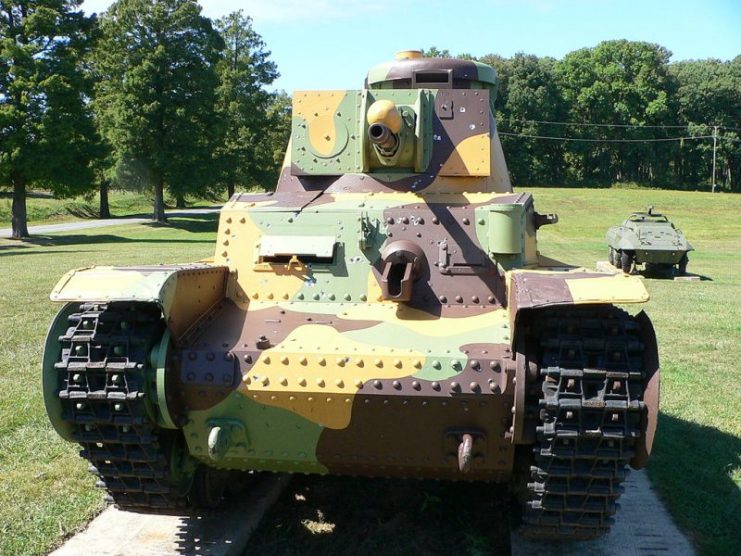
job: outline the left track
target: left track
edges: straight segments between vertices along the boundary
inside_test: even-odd
[[[184,448],[180,431],[163,430],[157,426],[154,410],[154,376],[149,358],[153,346],[160,341],[165,328],[159,309],[154,305],[142,303],[114,303],[104,304],[84,303],[68,317],[68,326],[65,333],[59,337],[61,356],[55,366],[62,409],[62,419],[73,427],[72,438],[83,446],[80,455],[90,462],[90,471],[99,478],[98,485],[108,491],[110,500],[122,509],[143,510],[169,510],[186,506],[195,468]]]

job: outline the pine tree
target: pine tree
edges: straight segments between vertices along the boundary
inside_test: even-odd
[[[164,201],[165,188],[176,198],[208,189],[217,179],[213,153],[218,140],[218,130],[214,111],[217,82],[216,66],[223,42],[208,18],[201,15],[201,7],[193,0],[118,0],[101,18],[101,39],[96,54],[96,72],[105,77],[97,84],[95,105],[102,131],[113,150],[114,174],[118,184],[148,188],[154,190],[154,220],[165,222]]]
[[[44,187],[61,196],[73,195],[88,190],[92,184],[91,162],[98,154],[98,144],[88,103],[89,84],[82,64],[90,47],[94,19],[86,17],[78,9],[81,2],[72,0],[0,0],[0,186],[13,189],[12,218],[12,237],[18,238],[28,237],[26,199],[28,186]]]
[[[252,29],[252,20],[240,10],[217,21],[216,25],[222,36],[226,46],[218,66],[220,82],[218,92],[217,112],[222,126],[222,143],[217,150],[216,155],[220,168],[220,180],[231,198],[237,185],[248,186],[258,183],[264,183],[274,168],[273,155],[267,140],[271,122],[268,113],[273,97],[264,88],[279,76],[276,66],[269,58],[270,54],[260,36]]]

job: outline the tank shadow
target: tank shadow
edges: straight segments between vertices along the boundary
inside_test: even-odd
[[[356,555],[395,554],[510,554],[506,488],[486,484],[341,477],[296,476],[281,498],[266,516],[250,541],[244,554],[317,555],[351,554]]]
[[[731,554],[741,545],[741,466],[741,438],[721,431],[713,427],[704,426],[661,413],[653,453],[648,465],[648,474],[680,528],[686,531],[702,554]]]

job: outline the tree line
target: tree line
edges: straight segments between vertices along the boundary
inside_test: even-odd
[[[26,198],[29,188],[45,188],[62,197],[100,190],[101,217],[107,217],[109,187],[139,188],[154,192],[154,220],[165,222],[165,192],[183,207],[187,195],[208,196],[234,192],[235,188],[274,183],[290,130],[290,99],[284,94],[265,90],[279,75],[262,38],[253,30],[251,18],[238,11],[215,21],[203,16],[196,0],[117,0],[101,16],[83,14],[80,0],[0,0],[0,188],[11,189],[13,238],[27,237]]]
[[[713,177],[713,146],[715,141],[715,180],[720,190],[741,191],[741,54],[729,62],[712,59],[670,62],[671,52],[661,45],[616,39],[571,52],[559,60],[520,53],[508,59],[495,54],[479,56],[464,53],[460,57],[477,60],[493,66],[498,72],[497,121],[511,176],[515,184],[569,184],[594,186],[631,182],[659,187],[685,188],[708,187]],[[447,57],[451,53],[434,47],[425,51],[426,55]]]
[[[26,198],[29,188],[45,188],[62,197],[100,190],[100,217],[108,217],[107,195],[110,187],[137,188],[153,192],[155,220],[165,221],[165,193],[183,207],[187,196],[231,195],[237,187],[273,186],[290,130],[290,98],[284,93],[271,93],[266,89],[279,75],[262,38],[252,29],[252,20],[239,11],[214,21],[202,15],[197,0],[117,0],[100,17],[83,14],[80,0],[0,0],[0,189],[11,189],[13,238],[27,237]],[[630,181],[658,186],[697,187],[716,179],[721,190],[741,190],[738,173],[741,151],[741,55],[730,61],[709,60],[670,62],[671,52],[656,44],[618,40],[571,52],[561,59],[520,54],[513,57],[460,55],[493,65],[500,76],[496,115],[512,178],[516,184],[599,185]],[[431,56],[450,55],[433,47],[426,52]]]

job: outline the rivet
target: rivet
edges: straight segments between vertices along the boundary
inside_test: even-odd
[[[289,295],[288,293],[284,293],[283,292],[282,297],[284,300],[288,300],[290,296]]]
[[[258,292],[254,292],[251,297],[254,299],[258,299],[259,297],[259,296]]]
[[[363,381],[360,379],[356,379],[354,383],[356,387],[360,389],[363,385]]]
[[[453,369],[457,369],[461,366],[459,361],[457,360],[451,360],[451,362],[450,364]]]
[[[447,303],[447,297],[443,295],[442,295],[438,298],[441,303]]]
[[[474,295],[471,298],[472,303],[479,303],[479,297]]]
[[[360,299],[360,300],[364,302],[367,301],[367,296],[365,294],[361,294]]]
[[[463,302],[463,300],[462,296],[459,295],[455,297],[456,302],[461,303]]]
[[[280,379],[279,381],[282,386],[286,386],[288,385],[288,381],[286,377],[280,377]]]
[[[317,386],[322,387],[326,386],[325,385],[325,381],[320,377],[316,379],[316,382]]]
[[[269,383],[269,379],[267,376],[263,376],[260,381],[263,386],[267,386]]]
[[[285,365],[288,365],[289,363],[289,358],[286,356],[285,356],[281,358],[281,363]]]
[[[469,385],[470,389],[475,392],[479,390],[479,385],[475,382],[471,382]]]
[[[416,390],[420,390],[421,387],[419,382],[415,380],[415,381],[412,382],[412,388]]]
[[[351,299],[351,295],[348,293],[344,295],[344,299],[347,301],[350,301]]]
[[[420,360],[416,359],[412,362],[413,367],[420,369],[422,366],[422,364]]]
[[[320,299],[320,295],[319,293],[315,293],[313,296],[314,301],[315,300],[319,300]]]
[[[482,218],[478,220],[478,224],[480,225],[484,225],[485,223],[485,219]]]
[[[374,380],[373,384],[376,389],[381,389],[382,387],[382,382],[379,380]]]
[[[335,294],[331,293],[331,295],[330,293],[328,297],[329,299],[330,300],[335,300],[336,297]]]
[[[128,426],[123,426],[121,430],[123,431],[121,432],[128,433],[130,431],[130,427]]]
[[[267,357],[264,357],[263,362],[265,364],[270,364],[271,362],[271,360],[269,356],[265,356]]]
[[[464,225],[468,225],[470,222],[470,220],[466,217],[465,216],[462,220],[462,222]]]
[[[456,391],[457,391],[460,389],[460,385],[456,382],[454,381],[450,383],[450,386],[451,390]]]
[[[82,375],[78,373],[76,373],[72,376],[72,380],[75,382],[80,382],[82,378]]]
[[[400,382],[398,380],[394,380],[392,384],[395,389],[400,390],[402,386]]]
[[[80,410],[84,410],[85,408],[85,404],[83,403],[77,403],[75,406],[75,407],[78,411]]]
[[[356,366],[360,367],[364,367],[364,362],[362,358],[356,360]]]
[[[436,369],[441,369],[442,365],[441,365],[440,361],[436,360],[432,362],[432,367]]]
[[[326,359],[323,357],[319,357],[317,361],[320,366],[326,366]]]
[[[299,377],[298,382],[299,385],[303,387],[305,387],[307,383],[306,379],[302,377]]]
[[[377,367],[383,367],[383,361],[380,359],[375,359],[374,361],[374,365]]]
[[[119,384],[121,381],[121,376],[117,374],[115,374],[111,376],[111,382],[114,384]]]
[[[479,361],[474,359],[475,360],[471,360],[470,364],[471,368],[475,369],[479,369],[480,368],[480,364]]]
[[[297,295],[297,299],[302,300],[305,298],[305,297],[303,293],[300,293]]]
[[[342,388],[344,387],[344,383],[343,380],[338,378],[335,382],[336,386],[340,388]]]
[[[338,357],[336,360],[336,364],[340,367],[344,367],[346,362],[344,357]]]
[[[431,384],[432,389],[438,391],[440,390],[440,385],[437,381],[433,381]]]

